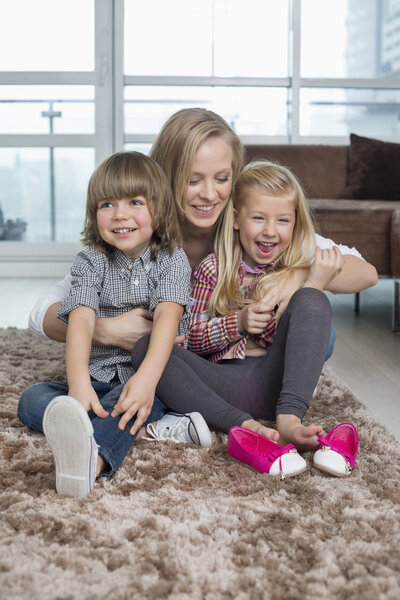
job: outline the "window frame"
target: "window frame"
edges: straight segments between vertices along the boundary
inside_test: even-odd
[[[124,0],[95,0],[95,71],[45,72],[0,72],[0,85],[74,85],[85,84],[95,86],[95,134],[0,134],[0,147],[90,147],[95,149],[95,163],[97,164],[112,152],[122,150],[127,143],[153,143],[156,134],[127,134],[124,130],[124,90],[126,86],[212,86],[282,88],[288,90],[287,117],[287,136],[240,136],[244,144],[348,144],[348,136],[300,136],[300,101],[301,91],[306,88],[320,88],[400,90],[400,80],[388,78],[354,79],[346,78],[302,78],[300,73],[301,29],[301,0],[289,0],[289,55],[288,77],[227,77],[139,76],[125,75],[123,62],[124,48]],[[0,262],[0,274],[11,272],[6,264],[14,264],[14,275],[49,274],[44,264],[55,263],[62,265],[76,254],[77,243],[62,243],[58,242],[36,243],[17,242],[19,248],[16,252],[16,242],[0,242],[1,253]],[[399,141],[392,138],[381,138],[387,141]],[[15,262],[19,265],[15,273]]]

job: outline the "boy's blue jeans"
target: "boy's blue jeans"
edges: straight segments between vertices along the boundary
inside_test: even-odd
[[[99,449],[99,453],[110,467],[99,476],[111,476],[121,464],[135,440],[137,435],[131,435],[130,431],[134,418],[127,423],[123,432],[117,427],[122,415],[113,418],[109,416],[105,418],[97,417],[93,411],[89,411],[88,415],[91,420],[94,431],[94,437]],[[18,406],[18,416],[21,422],[31,429],[38,432],[43,433],[43,417],[48,404],[56,397],[62,395],[68,395],[68,382],[46,382],[29,386],[21,395]],[[104,383],[92,380],[92,385],[104,409],[110,413],[117,402],[124,384],[116,382]],[[145,424],[161,419],[167,411],[166,406],[155,396],[152,410]]]

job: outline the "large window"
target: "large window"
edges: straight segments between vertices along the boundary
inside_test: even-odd
[[[350,133],[397,141],[400,133],[400,0],[202,0],[14,0],[0,5],[0,234],[2,258],[12,257],[15,240],[26,245],[26,262],[35,261],[35,249],[49,243],[48,255],[57,258],[58,248],[77,241],[82,228],[87,181],[95,165],[111,152],[130,147],[148,152],[160,127],[173,112],[188,106],[203,106],[221,113],[246,143],[346,143]]]

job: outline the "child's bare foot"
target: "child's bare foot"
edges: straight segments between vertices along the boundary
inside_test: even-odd
[[[322,426],[313,424],[306,426],[302,425],[300,419],[292,415],[277,415],[277,423],[279,435],[279,444],[283,445],[292,444],[299,450],[310,450],[319,446],[318,437],[325,434]]]
[[[319,446],[318,437],[325,434],[322,427],[317,425],[312,424],[312,425],[305,426],[301,425],[293,429],[291,437],[292,439],[291,441],[285,443],[292,443],[297,449],[302,450],[308,450],[313,449]]]
[[[277,442],[279,438],[279,432],[274,429],[266,427],[254,420],[252,418],[251,420],[247,420],[243,422],[241,426],[248,429],[256,432],[273,441]]]

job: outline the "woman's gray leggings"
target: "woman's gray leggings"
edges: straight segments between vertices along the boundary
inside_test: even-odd
[[[156,390],[157,397],[170,409],[179,413],[200,412],[209,426],[227,433],[232,426],[239,425],[250,418],[274,421],[277,414],[292,414],[302,419],[306,413],[326,356],[330,338],[331,306],[325,294],[313,288],[303,288],[294,293],[281,319],[274,341],[266,356],[227,360],[216,364],[185,349],[175,346]],[[139,367],[147,351],[150,336],[146,336],[137,342],[132,353],[132,360],[135,370]]]

